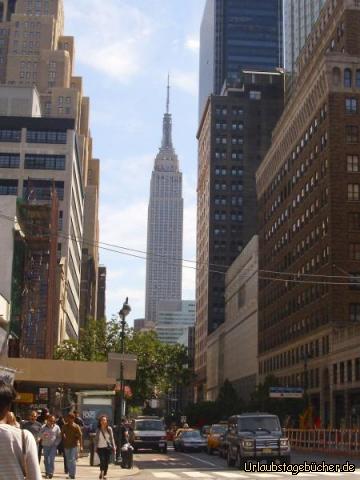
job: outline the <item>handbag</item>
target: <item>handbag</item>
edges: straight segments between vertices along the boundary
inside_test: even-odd
[[[27,478],[26,459],[26,449],[25,434],[23,428],[21,431],[21,447],[22,453],[21,464],[21,468],[25,479]]]
[[[105,441],[107,446],[106,448],[110,451],[112,452],[114,449],[112,445],[106,438],[102,429],[100,429]]]

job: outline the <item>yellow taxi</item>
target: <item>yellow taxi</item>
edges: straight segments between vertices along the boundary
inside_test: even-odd
[[[208,434],[207,441],[207,451],[211,456],[214,452],[214,451],[219,449],[220,443],[221,438],[220,437],[224,435],[227,429],[227,425],[225,424],[213,424],[210,429],[209,436]]]

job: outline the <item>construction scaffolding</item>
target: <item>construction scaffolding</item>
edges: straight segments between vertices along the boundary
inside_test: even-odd
[[[52,358],[57,337],[59,301],[57,299],[57,253],[58,231],[58,197],[54,187],[50,196],[50,201],[39,201],[35,199],[18,200],[18,221],[20,228],[15,237],[15,252],[14,265],[17,269],[15,278],[16,288],[13,292],[13,311],[11,328],[13,333],[17,331],[18,341],[18,353],[20,357],[31,358]]]

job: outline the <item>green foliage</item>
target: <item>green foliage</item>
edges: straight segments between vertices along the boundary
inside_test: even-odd
[[[188,365],[188,356],[186,347],[178,344],[174,345],[163,344],[159,340],[155,332],[134,332],[131,328],[126,328],[124,346],[125,353],[137,355],[138,362],[137,369],[137,377],[135,381],[129,383],[133,392],[131,403],[135,405],[141,405],[147,399],[151,398],[156,385],[158,393],[166,392],[175,384],[187,386],[190,382],[192,377]],[[68,360],[91,361],[107,361],[109,352],[121,352],[120,326],[116,318],[112,318],[110,322],[89,320],[85,328],[81,330],[78,342],[74,340],[67,340],[55,349],[55,358]]]
[[[238,395],[236,391],[229,380],[227,378],[223,385],[220,389],[219,394],[217,400],[221,414],[221,419],[225,420],[231,415],[240,413],[243,408],[243,404]]]
[[[185,410],[185,414],[187,418],[187,422],[192,426],[196,426],[200,427],[204,425],[210,425],[218,422],[221,417],[221,414],[218,402],[210,401],[204,401],[197,403],[188,405]]]

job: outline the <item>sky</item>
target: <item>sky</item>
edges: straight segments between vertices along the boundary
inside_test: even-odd
[[[171,91],[170,110],[173,116],[173,141],[183,175],[184,221],[184,259],[195,260],[196,224],[197,127],[199,31],[205,0],[75,0],[64,0],[65,14],[65,34],[75,36],[75,74],[84,76],[84,94],[90,97],[91,103],[90,125],[94,143],[93,157],[101,159],[100,212],[100,241],[110,245],[117,245],[116,250],[143,256],[129,249],[146,252],[147,213],[151,175],[155,157],[161,144],[162,122],[166,101],[166,86],[168,71],[170,75]],[[145,309],[145,286],[146,264],[145,260],[114,252],[101,248],[99,261],[107,267],[106,309],[108,318],[117,313],[128,296],[132,311],[128,318],[130,326],[135,318],[143,318]],[[183,299],[195,299],[195,269],[183,268]]]

